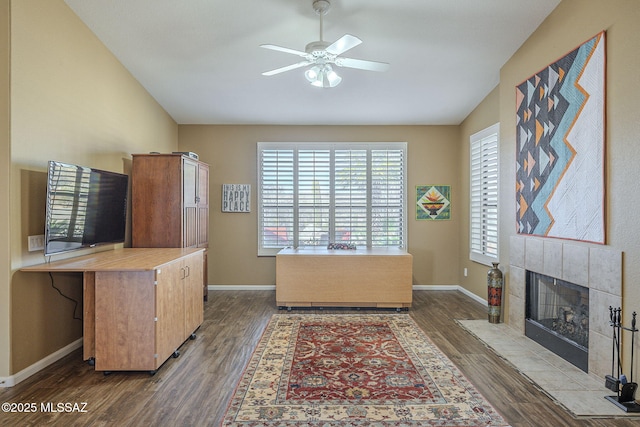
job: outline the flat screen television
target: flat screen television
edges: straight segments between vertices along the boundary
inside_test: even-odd
[[[125,241],[128,188],[128,175],[49,160],[48,167],[45,231],[45,256],[110,243],[121,243]]]

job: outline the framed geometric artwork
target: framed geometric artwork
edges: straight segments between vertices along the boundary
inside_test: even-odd
[[[605,198],[604,167],[605,109],[605,31],[597,35],[518,85],[516,90],[516,225],[518,234],[535,235],[605,244],[604,203]]]
[[[451,191],[449,185],[422,185],[416,187],[416,220],[447,220],[451,219]]]

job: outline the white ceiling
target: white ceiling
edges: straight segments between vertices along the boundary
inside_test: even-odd
[[[269,77],[261,76],[261,72],[298,62],[300,57],[258,47],[265,42],[303,51],[306,44],[319,39],[319,18],[312,9],[310,0],[64,0],[70,7],[179,124],[459,124],[498,83],[500,68],[558,4],[559,0],[333,0],[331,9],[324,19],[324,40],[331,42],[350,32],[364,41],[343,56],[391,63],[390,69],[383,73],[351,69],[337,68],[344,81],[331,90],[309,86],[300,69]]]

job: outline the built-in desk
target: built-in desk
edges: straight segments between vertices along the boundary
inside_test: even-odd
[[[360,306],[385,308],[409,308],[412,301],[412,255],[403,250],[394,248],[381,248],[346,250],[332,250],[324,248],[300,248],[296,249],[286,248],[276,254],[276,304],[282,307],[305,306]]]
[[[155,372],[169,356],[177,356],[177,350],[195,331],[203,321],[203,249],[167,248],[123,248],[22,268],[26,272],[77,272],[83,274],[83,356],[85,360],[95,360],[95,370],[104,371],[135,370]]]

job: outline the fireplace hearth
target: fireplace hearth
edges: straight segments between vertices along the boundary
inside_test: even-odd
[[[584,371],[588,373],[589,323],[589,289],[578,285],[531,271],[527,271],[526,278],[525,335]]]

